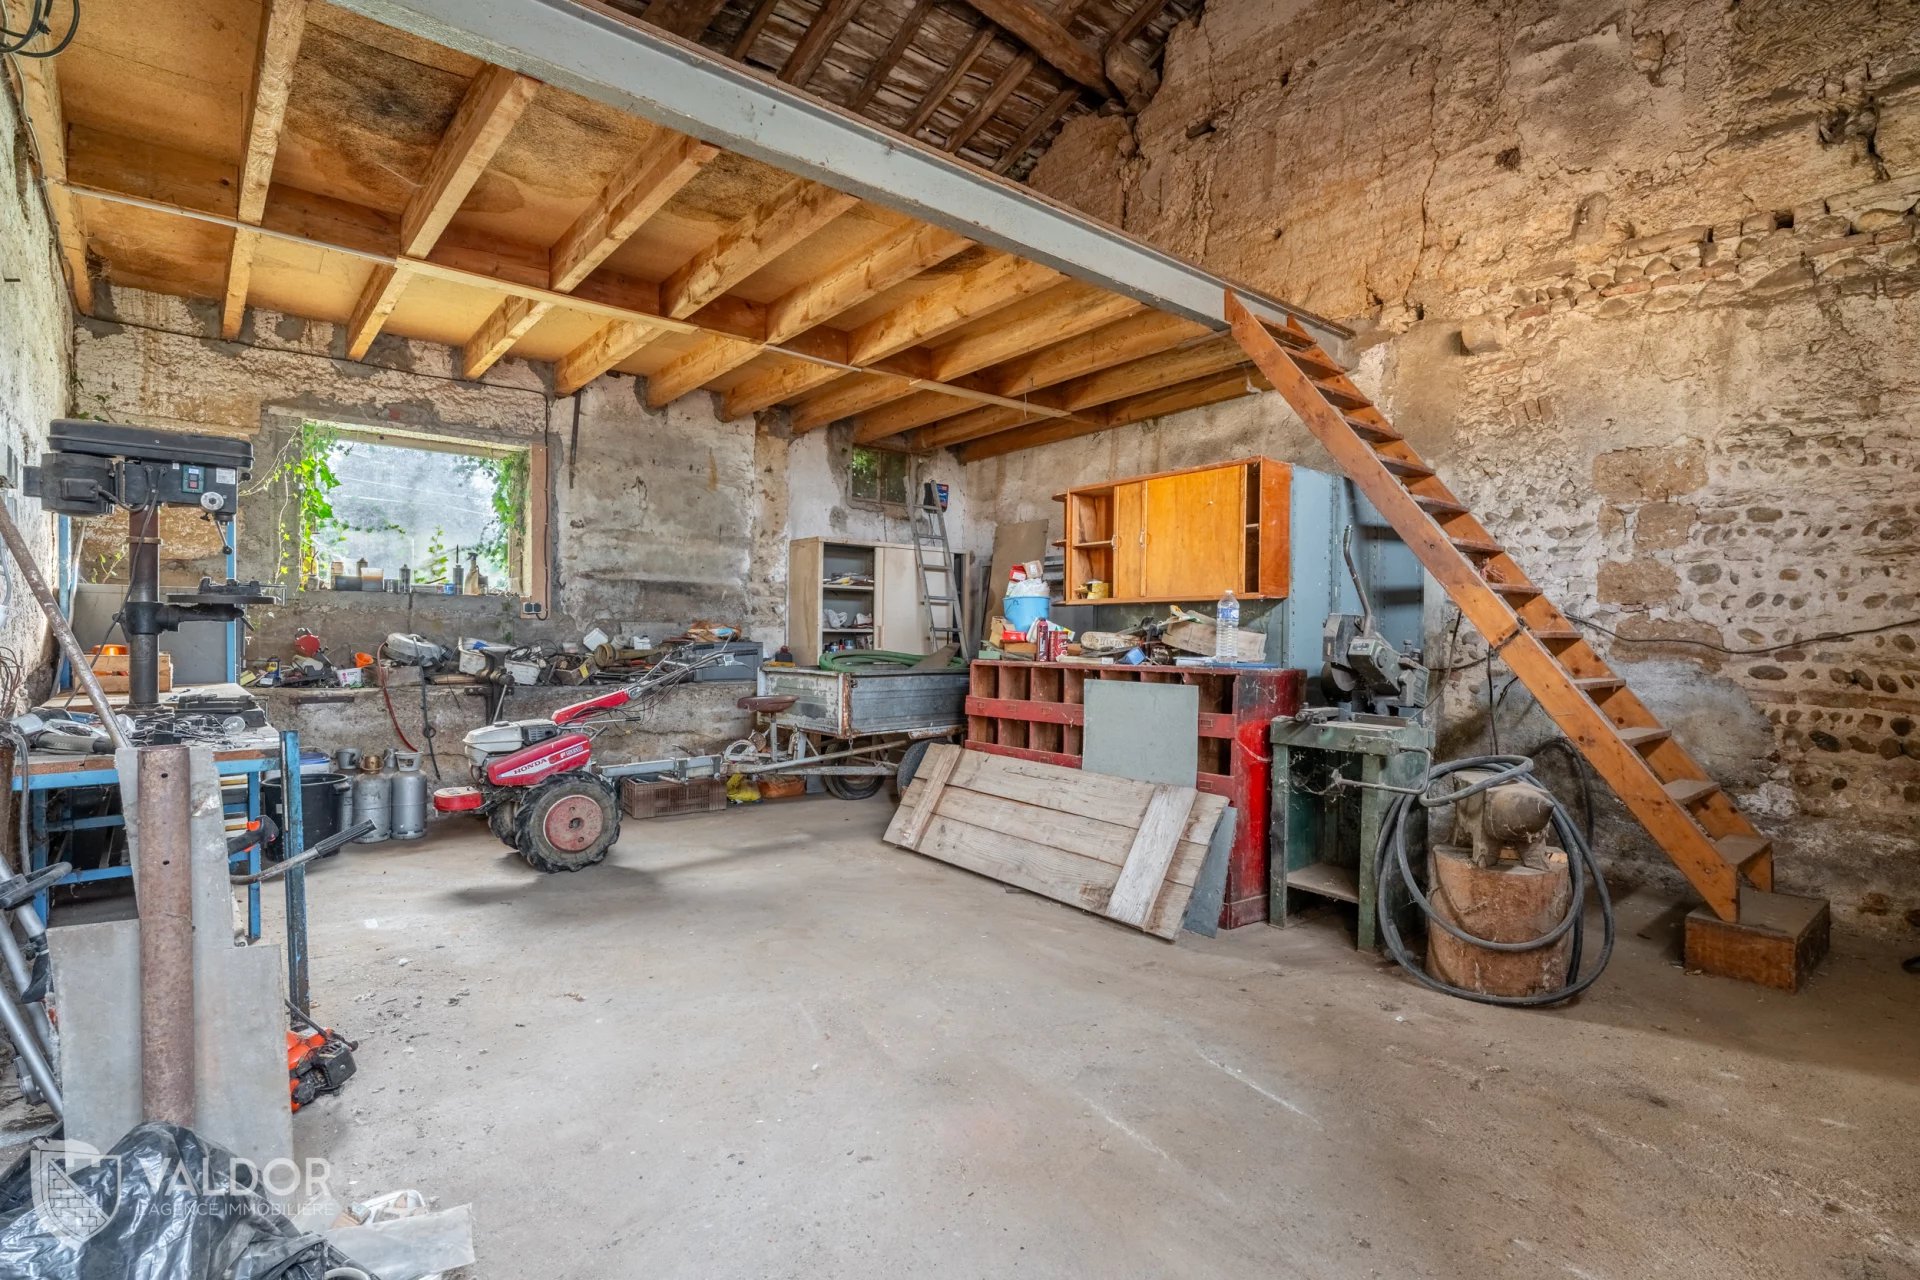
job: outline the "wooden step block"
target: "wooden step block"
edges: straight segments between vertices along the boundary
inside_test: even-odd
[[[1663,788],[1670,798],[1683,805],[1689,805],[1718,791],[1718,785],[1710,780],[1680,779],[1663,784]]]
[[[1409,461],[1378,454],[1381,465],[1391,474],[1405,478],[1421,478],[1434,475],[1433,470],[1422,463],[1415,461]]]
[[[1510,599],[1527,599],[1539,596],[1543,593],[1540,588],[1531,584],[1515,583],[1489,583],[1490,590]]]
[[[1760,835],[1744,835],[1736,834],[1717,838],[1714,842],[1724,859],[1731,865],[1743,871],[1754,862],[1771,851],[1770,841]]]
[[[1279,344],[1292,350],[1314,350],[1317,346],[1307,336],[1282,324],[1260,317],[1260,324]]]
[[[1402,436],[1390,427],[1379,423],[1374,423],[1348,415],[1342,415],[1346,425],[1363,438],[1371,442],[1388,442],[1402,440]]]
[[[1609,692],[1625,687],[1625,681],[1617,676],[1575,678],[1572,682],[1574,686],[1591,696],[1597,694]]]
[[[1312,376],[1343,377],[1346,372],[1344,368],[1335,362],[1316,347],[1300,349],[1290,349],[1288,354],[1296,364]]]
[[[1684,960],[1689,970],[1742,980],[1791,992],[1799,989],[1827,952],[1830,940],[1830,910],[1827,900],[1741,888],[1739,896],[1739,921],[1723,922],[1706,907],[1697,908],[1685,918]]]
[[[1371,407],[1371,401],[1362,393],[1335,386],[1320,379],[1309,379],[1310,384],[1331,404],[1345,409],[1358,409]]]
[[[1432,514],[1465,514],[1469,509],[1453,499],[1414,494],[1415,502],[1423,509]]]
[[[1529,631],[1535,638],[1544,642],[1555,642],[1568,643],[1582,639],[1582,633],[1576,629],[1568,627],[1543,627],[1537,628],[1529,627]]]
[[[1620,738],[1638,751],[1657,744],[1671,737],[1671,731],[1662,727],[1631,727],[1618,730]]]

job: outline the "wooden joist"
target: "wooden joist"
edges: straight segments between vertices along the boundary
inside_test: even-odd
[[[803,88],[824,59],[845,26],[865,0],[827,0],[826,4],[812,20],[779,72],[779,79]]]
[[[1079,336],[1143,311],[1143,305],[1130,298],[1071,281],[1053,287],[995,313],[992,325],[985,331],[941,345],[935,350],[931,373],[936,380],[947,381],[1046,346]]]
[[[307,0],[269,0],[262,18],[254,73],[247,110],[247,137],[237,196],[237,218],[243,223],[258,225],[264,212],[292,83],[292,75],[306,21]],[[240,334],[258,239],[251,231],[238,230],[233,233],[222,312],[221,336],[231,341]]]
[[[589,340],[566,355],[555,365],[554,394],[562,397],[571,395],[666,332],[657,326],[628,321],[617,321],[602,327]]]
[[[1247,396],[1250,388],[1255,391],[1271,389],[1265,375],[1243,369],[1232,370],[1134,396],[1107,406],[1096,419],[1070,418],[995,433],[965,445],[958,451],[961,461],[971,463],[1051,443],[1056,443],[1104,430]]]
[[[538,90],[540,83],[499,66],[488,65],[473,79],[449,127],[401,217],[399,257],[418,258],[430,251]],[[364,356],[395,306],[407,282],[407,268],[376,270],[363,290],[349,326],[348,353],[354,360]]]
[[[1069,78],[1104,97],[1114,97],[1114,91],[1105,74],[1099,57],[1074,38],[1064,23],[1044,11],[1029,0],[964,0],[968,5],[1002,28]]]
[[[999,254],[969,271],[950,277],[938,287],[859,327],[849,337],[849,363],[864,365],[932,339],[1059,282],[1059,274],[1046,266]]]
[[[989,24],[979,28],[957,58],[953,60],[940,80],[930,88],[906,123],[900,128],[909,137],[916,136],[965,77],[995,37],[995,29]]]
[[[720,153],[717,149],[686,136],[664,130],[610,179],[591,205],[580,214],[549,252],[549,288],[570,293],[663,207],[688,182]],[[550,311],[554,304],[510,297],[497,308],[463,349],[463,377],[479,378]]]
[[[1076,85],[1070,85],[1062,90],[1047,104],[1038,111],[1028,125],[995,163],[992,171],[998,174],[1005,174],[1024,156],[1046,131],[1061,120],[1079,98],[1081,89]]]
[[[857,204],[857,198],[804,179],[794,179],[738,222],[727,228],[714,242],[675,272],[662,286],[663,311],[676,318],[686,318]]]
[[[849,101],[849,108],[857,112],[861,112],[884,84],[919,31],[933,0],[915,0],[914,6],[908,13]]]
[[[1170,940],[1178,934],[1226,800],[1188,787],[1163,786],[939,744],[931,748],[885,834],[889,842]]]

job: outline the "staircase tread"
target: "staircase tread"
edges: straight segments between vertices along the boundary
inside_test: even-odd
[[[1619,736],[1631,745],[1638,746],[1663,741],[1671,737],[1671,730],[1658,726],[1649,726],[1645,727],[1626,727],[1618,730]]]
[[[1601,677],[1575,677],[1572,682],[1576,687],[1585,690],[1621,688],[1625,687],[1625,681],[1617,676],[1603,676]]]
[[[1466,537],[1450,537],[1450,543],[1464,552],[1476,552],[1491,555],[1501,553],[1504,549],[1498,543]]]
[[[1423,463],[1404,460],[1383,455],[1377,455],[1382,465],[1391,473],[1397,476],[1419,478],[1434,475],[1432,469]]]
[[[1453,499],[1414,494],[1414,498],[1417,504],[1430,512],[1436,512],[1456,514],[1466,513],[1470,509]]]
[[[1749,863],[1771,851],[1771,842],[1765,836],[1734,834],[1715,838],[1714,843],[1728,862],[1743,870]]]
[[[1662,784],[1663,788],[1672,799],[1681,804],[1712,794],[1720,789],[1717,783],[1704,779],[1679,779]]]
[[[1532,584],[1520,583],[1489,583],[1488,585],[1495,593],[1508,596],[1538,596],[1543,594],[1542,589]]]
[[[1362,436],[1378,442],[1398,441],[1404,438],[1399,433],[1389,426],[1383,424],[1367,422],[1343,414],[1343,418],[1349,428]]]

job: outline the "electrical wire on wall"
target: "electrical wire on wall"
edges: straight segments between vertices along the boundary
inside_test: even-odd
[[[0,54],[32,58],[50,58],[62,52],[72,43],[80,22],[80,0],[68,0],[63,7],[58,0],[24,0],[27,12],[26,30],[17,32],[0,23]],[[68,14],[62,34],[55,38],[56,28],[54,24],[58,7],[66,8]],[[50,46],[42,42],[47,39],[55,40]]]

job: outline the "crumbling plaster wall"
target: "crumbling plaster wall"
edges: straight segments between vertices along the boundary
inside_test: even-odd
[[[43,516],[39,503],[18,492],[24,467],[36,463],[46,440],[49,420],[66,413],[71,352],[69,297],[45,203],[31,162],[28,137],[12,94],[0,89],[0,139],[6,142],[10,172],[0,196],[0,354],[0,468],[12,486],[2,499],[28,542],[38,550],[39,568],[50,583],[56,582],[54,523]],[[0,642],[31,671],[42,655],[46,632],[42,616],[11,556],[0,553]],[[23,708],[3,707],[0,714],[10,715]]]
[[[1920,497],[1914,486],[1920,427],[1920,246],[1920,7],[1910,3],[1675,0],[1627,4],[1210,0],[1202,20],[1175,33],[1161,93],[1140,117],[1074,122],[1034,171],[1034,185],[1218,270],[1359,328],[1357,379],[1563,607],[1637,642],[1596,641],[1777,840],[1781,883],[1831,893],[1841,908],[1878,917],[1920,905],[1920,660],[1915,653]],[[1069,482],[1263,452],[1325,467],[1330,463],[1271,394],[971,467],[1002,520],[1058,515],[1047,496]],[[1490,742],[1479,673],[1456,677],[1445,708],[1456,745]],[[1530,747],[1552,734],[1521,690],[1500,699],[1502,745]],[[1623,864],[1667,874],[1634,827],[1611,821],[1606,842]]]

